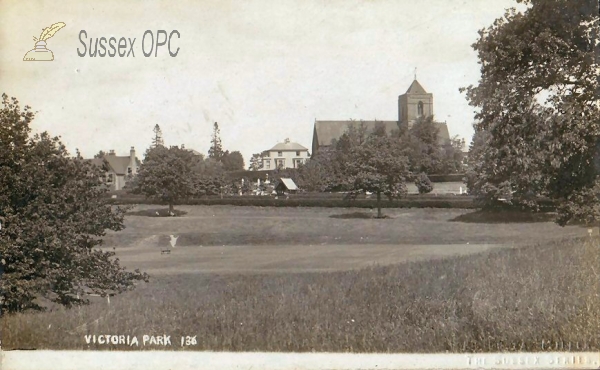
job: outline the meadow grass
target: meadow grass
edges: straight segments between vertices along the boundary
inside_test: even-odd
[[[600,350],[600,300],[599,295],[600,239],[570,239],[528,247],[501,249],[479,254],[338,272],[282,274],[187,274],[158,276],[131,292],[113,298],[109,306],[104,300],[85,307],[67,310],[61,308],[42,313],[23,313],[1,318],[3,349],[25,348],[74,349],[113,349],[126,350],[130,347],[87,345],[84,340],[84,334],[171,335],[176,343],[181,335],[197,336],[198,344],[186,349],[223,351],[447,352],[533,351],[570,350]],[[161,349],[156,347],[131,347],[133,349]]]

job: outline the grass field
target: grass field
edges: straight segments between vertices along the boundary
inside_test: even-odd
[[[79,309],[20,314],[2,318],[3,348],[102,349],[129,349],[122,346],[86,345],[85,334],[99,334],[197,336],[198,345],[185,348],[194,350],[279,351],[451,352],[522,350],[552,350],[569,343],[573,350],[599,350],[600,330],[599,279],[596,271],[600,257],[597,240],[581,241],[588,231],[576,226],[561,228],[549,222],[514,222],[514,215],[491,219],[471,211],[386,209],[389,219],[336,218],[352,209],[305,209],[237,207],[178,207],[187,214],[173,218],[128,216],[125,230],[108,236],[106,248],[114,249],[124,265],[150,272],[151,281],[126,294]],[[176,248],[167,256],[159,251],[167,247],[169,234],[180,235]],[[137,211],[150,210],[152,206],[140,206]],[[161,349],[156,347],[132,347],[131,349]]]

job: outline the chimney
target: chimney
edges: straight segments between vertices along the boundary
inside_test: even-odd
[[[110,155],[115,155],[115,153],[114,149],[110,149],[109,154]]]
[[[131,169],[131,173],[132,175],[136,175],[137,173],[137,163],[135,150],[133,146],[130,149],[130,159],[129,166]]]

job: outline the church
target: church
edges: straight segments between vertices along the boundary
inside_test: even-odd
[[[328,148],[334,139],[339,139],[346,131],[351,124],[357,128],[364,123],[368,133],[372,132],[377,124],[383,125],[389,134],[394,130],[398,129],[403,125],[407,125],[409,129],[417,118],[431,116],[433,115],[433,94],[427,92],[417,80],[416,77],[406,92],[398,97],[398,119],[395,121],[365,121],[361,120],[357,121],[323,121],[315,120],[314,127],[312,145],[312,155],[314,155],[320,150]],[[439,127],[439,132],[438,137],[441,145],[450,145],[450,136],[446,123],[438,123]]]

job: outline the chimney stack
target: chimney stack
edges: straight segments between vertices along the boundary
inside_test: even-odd
[[[109,154],[110,155],[115,155],[115,153],[114,149],[110,149]]]

